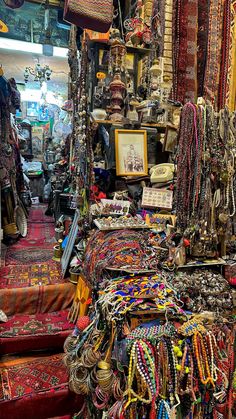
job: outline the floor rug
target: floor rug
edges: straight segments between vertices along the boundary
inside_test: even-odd
[[[37,246],[24,248],[19,248],[14,246],[8,247],[5,257],[5,266],[12,265],[24,265],[38,263],[48,262],[48,263],[52,260],[54,252],[52,244],[44,245],[42,247],[38,244]]]
[[[52,389],[65,388],[68,381],[68,373],[63,361],[64,354],[54,355],[43,358],[40,358],[30,362],[25,362],[0,369],[0,401],[9,400],[13,400],[22,397],[29,396],[35,393],[44,391],[49,391]]]
[[[24,238],[20,238],[18,242],[14,244],[14,248],[18,249],[29,247],[39,246],[43,247],[45,243],[46,244],[55,244],[56,240],[55,237],[55,233],[54,224],[52,223],[43,224],[37,223],[28,223],[28,232],[26,237]]]
[[[72,419],[75,413],[79,412],[82,407],[84,399],[83,397],[69,391],[68,386],[64,389],[52,390],[46,392],[36,393],[30,397],[23,397],[18,399],[0,402],[0,419],[44,419],[68,415]]]
[[[47,206],[45,205],[39,205],[35,206],[33,205],[30,210],[28,222],[31,223],[54,223],[54,220],[52,216],[49,216],[45,215],[45,211],[47,210]]]
[[[21,353],[25,351],[42,350],[57,348],[62,350],[64,342],[67,336],[72,332],[74,325],[67,320],[69,310],[62,310],[62,311],[50,313],[31,315],[15,315],[9,318],[7,322],[0,324],[0,355],[15,353]]]
[[[25,337],[34,335],[35,336],[47,335],[56,334],[69,329],[73,330],[74,325],[67,320],[68,310],[62,310],[62,311],[44,314],[40,313],[35,315],[15,315],[8,319],[8,321],[0,324],[0,338],[13,338],[21,336]]]
[[[51,261],[50,263],[42,263],[27,265],[12,265],[1,269],[0,282],[0,289],[11,288],[18,288],[35,286],[50,285],[61,283],[65,282],[61,275],[61,270],[60,265],[56,262]]]

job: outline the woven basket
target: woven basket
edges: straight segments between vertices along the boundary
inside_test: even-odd
[[[3,230],[5,235],[13,236],[17,234],[18,234],[18,232],[17,227],[15,223],[12,223],[8,224],[4,226],[3,225]]]
[[[18,205],[15,209],[15,215],[14,213],[16,225],[22,237],[26,237],[27,233],[27,219],[24,210],[19,206]]]
[[[113,17],[113,0],[65,0],[64,13],[64,20],[69,22],[84,29],[90,29],[95,31],[104,33],[108,31],[111,25]]]

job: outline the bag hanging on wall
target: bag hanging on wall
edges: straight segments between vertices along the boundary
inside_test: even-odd
[[[65,0],[64,13],[64,20],[69,22],[84,29],[90,29],[95,31],[104,33],[108,31],[111,25],[113,17],[113,0]]]

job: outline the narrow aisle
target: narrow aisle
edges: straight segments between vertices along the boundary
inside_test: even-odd
[[[61,276],[60,264],[52,260],[53,256],[53,247],[55,243],[54,234],[54,223],[52,217],[44,216],[45,206],[41,205],[36,208],[32,207],[30,214],[28,228],[28,236],[19,240],[16,244],[9,246],[4,255],[4,265],[0,272],[0,307],[8,316],[12,316],[16,314],[32,314],[52,312],[67,309],[70,305],[72,301],[74,292],[74,286],[70,283],[65,281]]]
[[[75,326],[67,321],[68,312],[76,287],[61,277],[60,263],[52,261],[54,241],[54,222],[52,217],[45,216],[45,205],[40,205],[31,208],[28,223],[28,232],[27,237],[8,247],[4,255],[4,265],[0,270],[0,308],[8,317],[7,322],[0,322],[0,419],[45,419],[59,415],[70,414],[77,410],[78,399],[68,391],[68,375],[63,360],[63,343]]]

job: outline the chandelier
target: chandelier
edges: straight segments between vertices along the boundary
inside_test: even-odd
[[[43,67],[40,65],[39,60],[35,65],[35,67],[34,68],[30,67],[26,67],[24,73],[24,80],[26,84],[29,80],[30,76],[31,76],[35,77],[33,81],[41,83],[40,84],[41,87],[42,85],[42,83],[45,82],[49,81],[52,73],[52,71],[48,65],[46,65]]]

